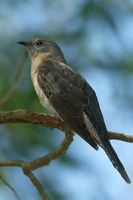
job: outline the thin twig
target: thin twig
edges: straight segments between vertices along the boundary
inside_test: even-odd
[[[44,166],[45,165],[47,165],[52,161],[65,154],[65,153],[69,147],[73,140],[73,134],[71,133],[66,133],[66,136],[58,149],[44,156],[32,161],[31,163],[31,167],[33,171],[34,170]]]
[[[6,181],[4,177],[0,176],[0,179],[3,183],[4,184],[12,191],[15,196],[17,200],[21,200],[20,196],[19,195],[13,187]]]
[[[119,133],[110,131],[108,131],[108,134],[110,139],[119,140],[131,143],[133,143],[133,136],[124,134],[123,133]]]
[[[23,54],[25,55],[23,56],[19,66],[18,70],[16,74],[15,80],[13,84],[6,94],[5,95],[0,101],[0,107],[1,107],[7,103],[13,95],[17,88],[21,79],[23,74],[23,70],[25,65],[25,63],[27,59],[27,54]]]
[[[31,168],[31,164],[27,162],[19,160],[11,160],[9,161],[0,161],[0,166],[3,167],[20,167],[23,171],[26,176],[30,179],[32,183],[35,187],[40,195],[42,199],[43,200],[48,200],[48,198],[44,190],[44,189],[39,181],[32,172]]]
[[[73,134],[70,132],[65,134],[65,137],[59,148],[53,152],[50,153],[46,155],[41,157],[41,158],[36,159],[30,162],[26,162],[21,160],[16,160],[0,161],[0,167],[4,166],[11,167],[20,167],[23,171],[23,172],[30,180],[37,190],[40,195],[40,196],[42,199],[43,200],[48,200],[48,198],[45,191],[43,187],[39,181],[33,173],[32,171],[39,168],[45,166],[43,165],[48,165],[51,161],[56,159],[64,154],[68,148],[71,143],[73,139]]]
[[[30,171],[31,172],[27,175],[28,177],[31,181],[35,188],[36,188],[42,199],[43,200],[48,200],[48,196],[47,198],[45,191],[44,193],[44,188],[43,187],[39,181],[34,174]]]

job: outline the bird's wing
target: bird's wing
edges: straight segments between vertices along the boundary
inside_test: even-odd
[[[89,110],[89,105],[92,106],[91,104],[95,103],[95,100],[97,104],[97,99],[90,97],[90,96],[95,94],[93,90],[81,76],[75,72],[67,65],[63,63],[57,62],[47,61],[44,63],[38,68],[38,82],[43,91],[51,103],[54,108],[59,114],[59,115],[64,121],[68,123],[68,125],[84,139],[89,143],[96,149],[98,148],[97,145],[100,140],[97,131],[103,122],[103,120],[102,116],[98,122],[97,118],[90,116],[95,114],[95,110],[93,111],[94,110]],[[90,130],[88,130],[88,128],[85,123],[85,115],[87,115],[89,114],[92,121],[89,121],[91,126]],[[96,130],[91,131],[94,129],[94,122],[97,124]],[[88,116],[87,119],[89,120]],[[93,123],[94,118],[95,120]],[[95,105],[94,108],[95,109]]]
[[[76,132],[94,148],[97,150],[98,149],[98,145],[102,146],[114,166],[129,184],[130,180],[122,164],[112,146],[107,135],[107,131],[98,101],[95,93],[88,83],[81,76],[75,72],[66,64],[55,61],[45,61],[45,63],[41,64],[38,69],[37,78],[39,85],[49,100],[52,105],[59,115],[72,129],[72,130]]]

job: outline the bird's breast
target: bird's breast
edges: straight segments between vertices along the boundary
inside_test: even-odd
[[[37,75],[35,71],[31,71],[31,76],[34,87],[37,94],[39,98],[42,105],[48,110],[53,113],[55,113],[55,111],[53,107],[50,103],[48,99],[42,89],[39,85],[37,79]]]

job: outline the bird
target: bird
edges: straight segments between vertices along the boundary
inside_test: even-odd
[[[65,58],[61,49],[56,42],[43,38],[34,38],[28,41],[19,41],[18,44],[24,45],[28,52],[29,56],[31,60],[31,78],[36,92],[39,98],[42,105],[49,111],[57,117],[64,121],[70,128],[72,132],[77,134],[96,150],[100,147],[104,150],[113,165],[118,171],[123,178],[127,183],[132,183],[124,167],[111,144],[109,138],[106,126],[95,91],[93,89],[85,79],[68,64]]]

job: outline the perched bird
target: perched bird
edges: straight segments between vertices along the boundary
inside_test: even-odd
[[[78,134],[89,144],[95,149],[98,150],[98,146],[102,147],[108,156],[112,163],[115,168],[116,168],[127,183],[131,182],[123,166],[111,144],[108,137],[107,130],[100,108],[95,92],[87,82],[81,75],[74,71],[66,61],[62,52],[58,45],[55,42],[44,39],[36,38],[29,41],[22,41],[17,43],[26,46],[32,63],[31,70],[31,76],[35,90],[43,106],[45,107],[53,113],[58,117],[63,120],[68,124],[72,131]]]

